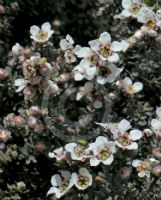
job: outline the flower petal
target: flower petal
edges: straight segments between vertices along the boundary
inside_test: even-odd
[[[131,128],[130,122],[124,119],[122,120],[118,123],[118,128],[122,135],[124,133]]]
[[[141,131],[139,130],[131,130],[129,135],[129,139],[135,141],[135,140],[139,140],[143,135]]]
[[[109,33],[108,32],[104,32],[100,34],[99,41],[102,45],[110,44],[111,42],[111,37]]]

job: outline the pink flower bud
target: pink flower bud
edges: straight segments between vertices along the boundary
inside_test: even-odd
[[[156,176],[160,176],[161,172],[161,165],[157,165],[159,166],[155,166],[153,170],[153,172]]]
[[[29,110],[30,115],[35,115],[33,116],[37,115],[35,116],[40,115],[41,115],[41,111],[39,107],[37,106],[31,106]]]
[[[126,180],[130,178],[131,171],[129,167],[122,167],[119,171],[119,176],[122,178],[120,179]]]
[[[70,78],[70,77],[69,73],[63,73],[65,74],[61,74],[59,77],[59,81],[62,83],[68,82]]]
[[[5,14],[6,10],[5,12],[5,8],[1,3],[0,6],[0,14]]]
[[[31,89],[32,88],[26,87],[23,92],[24,93],[25,99],[30,100],[35,96],[35,92]]]
[[[28,118],[28,124],[30,128],[35,128],[37,124],[37,119],[35,117],[31,116]]]
[[[0,68],[0,80],[1,80],[5,79],[8,75],[7,71],[3,70],[5,69]]]
[[[33,130],[37,133],[42,133],[44,129],[44,125],[41,123],[37,123],[35,129]]]
[[[6,119],[8,123],[10,126],[14,126],[15,124],[15,117],[14,113],[11,113],[7,115]]]
[[[144,129],[143,132],[146,137],[149,137],[153,135],[153,133],[151,129]]]
[[[14,120],[15,122],[15,126],[20,126],[24,125],[25,122],[23,117],[21,116],[16,116]]]
[[[11,132],[7,130],[1,129],[0,130],[0,141],[5,142],[11,137]]]

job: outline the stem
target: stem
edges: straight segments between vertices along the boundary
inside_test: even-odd
[[[142,193],[138,200],[144,200],[145,198],[149,193],[150,192],[152,191],[156,183],[160,177],[155,177],[153,181],[151,183],[148,189]]]

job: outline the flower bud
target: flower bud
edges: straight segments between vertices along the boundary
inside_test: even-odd
[[[70,77],[69,73],[64,73],[59,76],[59,81],[62,83],[68,82],[70,78]]]
[[[161,172],[161,165],[157,165],[159,166],[155,166],[153,169],[153,173],[157,176],[160,176]]]
[[[32,88],[26,87],[23,92],[24,93],[25,99],[30,100],[35,96],[35,92],[31,89]]]
[[[0,80],[1,80],[5,79],[8,75],[7,71],[3,70],[5,69],[0,68]]]
[[[41,109],[37,106],[31,106],[29,110],[30,115],[35,115],[33,116],[41,115]]]
[[[7,130],[1,129],[0,130],[0,141],[5,142],[11,137],[11,132]]]
[[[18,191],[21,191],[25,189],[26,188],[26,184],[24,182],[20,181],[21,182],[18,182],[16,186]]]
[[[153,135],[153,133],[151,129],[144,129],[143,132],[145,136],[149,137]]]
[[[10,126],[14,126],[15,124],[15,117],[14,113],[11,113],[7,115],[6,120]]]
[[[36,133],[42,133],[44,129],[44,125],[41,123],[37,123],[34,130]]]
[[[0,5],[0,14],[5,14],[6,11],[4,6],[1,4]]]
[[[153,152],[153,154],[157,159],[161,160],[161,148],[154,148],[152,152]]]
[[[28,126],[31,128],[35,128],[37,123],[37,119],[35,117],[31,116],[28,118]]]
[[[119,171],[119,176],[122,178],[120,179],[127,180],[130,178],[131,171],[129,167],[122,167]]]
[[[16,116],[14,120],[15,122],[15,126],[20,126],[24,125],[24,121],[25,122],[23,117],[21,116]]]

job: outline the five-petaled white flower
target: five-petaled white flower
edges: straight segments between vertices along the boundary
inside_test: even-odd
[[[140,82],[136,82],[133,84],[132,85],[132,80],[128,77],[126,77],[123,81],[123,87],[127,93],[132,94],[137,93],[143,89],[143,84]]]
[[[146,161],[142,161],[137,159],[135,160],[133,160],[132,164],[133,168],[134,166],[138,172],[138,176],[141,178],[145,177],[146,175],[149,179],[150,175],[150,171],[151,169],[150,162]]]
[[[135,142],[133,141],[139,140],[143,135],[141,131],[136,129],[134,130],[132,130],[128,133],[127,131],[132,128],[131,127],[130,122],[124,119],[117,124],[108,123],[102,124],[104,123],[96,123],[106,129],[111,131],[115,140],[115,144],[119,147],[123,149],[127,149],[129,150],[136,149],[138,148],[138,144]]]
[[[113,161],[114,157],[113,159],[113,154],[116,152],[115,143],[111,141],[108,141],[106,137],[102,136],[99,136],[94,143],[89,144],[89,150],[93,152],[93,156],[90,159],[90,165],[92,166],[96,166],[100,164],[101,163],[105,164],[106,165],[110,165]]]
[[[104,32],[100,34],[100,37],[96,40],[89,41],[89,44],[92,50],[96,52],[103,61],[116,62],[120,61],[119,60],[119,56],[116,52],[122,51],[123,47],[121,46],[123,45],[122,43],[117,41],[111,42],[111,37],[109,33],[108,32]]]
[[[84,190],[90,186],[92,185],[92,176],[86,168],[80,168],[79,170],[79,174],[75,173],[72,174],[72,180],[75,186],[80,190]]]
[[[80,48],[82,48],[78,45],[76,45],[76,47],[73,46],[74,42],[73,38],[68,34],[66,35],[66,39],[62,39],[60,42],[60,47],[63,52],[64,50],[64,55],[66,63],[72,63],[77,61],[75,60],[77,60],[75,55]]]
[[[122,19],[130,17],[132,17],[136,18],[140,10],[143,5],[142,0],[122,0],[122,7],[124,8],[122,12],[118,15],[115,16],[115,18],[119,18]]]
[[[158,107],[156,111],[157,119],[152,119],[151,124],[151,126],[153,130],[157,136],[161,136],[161,107],[159,107],[159,109]]]
[[[38,43],[46,43],[52,35],[54,32],[54,30],[51,30],[51,25],[47,22],[45,23],[41,26],[41,30],[38,26],[35,25],[31,26],[30,30],[31,36],[29,37]]]
[[[137,18],[138,22],[143,23],[143,27],[142,25],[141,29],[144,33],[149,35],[150,36],[155,37],[157,36],[157,32],[161,27],[161,16],[159,12],[157,13],[156,13],[149,8],[144,6],[145,7],[142,7],[138,15],[137,14]]]
[[[85,146],[75,143],[69,143],[65,145],[65,150],[71,154],[71,156],[72,160],[83,161],[90,157],[89,152]]]
[[[88,47],[82,47],[76,54],[78,58],[82,58],[82,59],[79,65],[83,70],[84,68],[84,73],[88,75],[89,77],[95,75],[97,72],[97,67],[99,60],[99,56],[96,54],[97,53],[90,48]]]
[[[65,160],[66,158],[66,151],[63,151],[65,150],[61,147],[57,149],[56,148],[53,152],[49,152],[49,154],[48,154],[50,158],[56,158],[57,161],[60,162]]]
[[[60,171],[61,175],[59,174],[53,175],[51,179],[51,182],[52,186],[47,193],[47,195],[54,194],[55,194],[56,198],[60,199],[64,194],[65,196],[65,192],[66,194],[74,184],[71,177],[71,173],[67,171]]]
[[[97,77],[97,81],[99,84],[103,84],[110,83],[114,82],[120,74],[122,70],[122,68],[117,68],[114,64],[110,63],[106,66],[101,66],[99,69]]]

